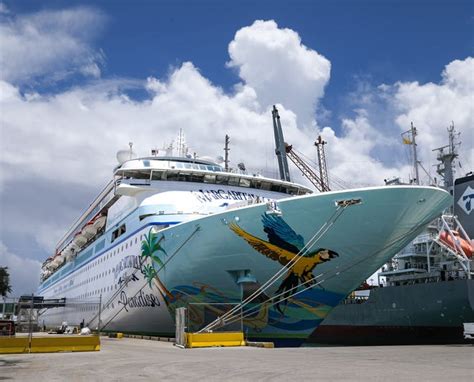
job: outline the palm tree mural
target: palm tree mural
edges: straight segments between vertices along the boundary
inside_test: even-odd
[[[155,264],[159,267],[158,270],[165,266],[158,253],[161,252],[166,256],[168,255],[160,243],[165,239],[163,233],[159,239],[157,234],[151,228],[143,241],[142,240],[141,249],[141,256],[140,261],[141,271],[149,285],[152,289],[152,282],[154,283],[164,298],[172,298],[172,295],[159,279],[157,269],[155,268]]]

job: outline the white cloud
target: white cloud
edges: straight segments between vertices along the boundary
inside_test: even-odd
[[[358,109],[356,118],[352,119],[347,118],[342,120],[342,133],[338,137],[332,128],[326,127],[322,130],[321,135],[328,143],[326,151],[330,168],[330,183],[331,179],[335,187],[337,184],[355,186],[380,185],[384,179],[396,175],[409,173],[408,166],[400,166],[397,160],[393,159],[391,164],[384,163],[377,158],[376,152],[393,143],[379,131],[373,127],[369,120],[367,111],[363,109]]]
[[[453,61],[446,66],[442,74],[442,81],[438,83],[419,84],[418,82],[397,83],[390,90],[394,93],[392,101],[398,111],[396,121],[401,131],[408,129],[412,120],[419,132],[418,138],[421,157],[427,167],[435,162],[435,154],[430,150],[447,144],[447,133],[446,129],[453,121],[457,131],[461,132],[460,140],[463,142],[459,148],[461,162],[465,170],[459,172],[461,173],[474,169],[474,58],[470,57],[465,59]]]
[[[7,16],[0,18],[0,44],[2,53],[0,57],[0,67],[1,79],[14,83],[25,84],[37,79],[56,81],[78,72],[88,76],[97,77],[101,74],[99,67],[103,60],[103,54],[93,49],[90,44],[95,35],[101,28],[105,21],[104,16],[98,11],[91,8],[80,7],[65,10],[43,11],[27,15]]]
[[[323,129],[322,134],[328,142],[327,151],[329,163],[333,177],[348,180],[354,185],[380,184],[382,179],[399,176],[405,181],[414,177],[411,161],[411,146],[402,146],[400,134],[409,129],[412,121],[418,130],[417,143],[418,157],[431,176],[439,178],[431,166],[438,162],[433,149],[447,145],[448,141],[447,127],[453,122],[460,135],[459,159],[463,166],[458,172],[458,177],[474,169],[474,59],[470,56],[464,60],[455,60],[447,65],[441,74],[440,83],[399,82],[392,85],[383,84],[376,87],[364,81],[360,81],[355,92],[349,98],[358,108],[354,110],[356,116],[352,118],[343,118],[341,122],[342,129],[338,135],[330,126]],[[428,176],[420,169],[422,181],[428,183]]]
[[[13,253],[0,241],[0,266],[7,267],[10,275],[10,284],[12,288],[11,296],[18,296],[35,292],[38,286],[40,273],[41,263],[38,261],[21,257]]]
[[[10,13],[10,12],[7,6],[2,2],[0,2],[0,16],[1,14],[6,15]]]
[[[257,20],[250,26],[242,28],[236,33],[234,39],[229,45],[230,60],[228,66],[237,68],[240,76],[245,83],[255,90],[259,104],[265,109],[275,103],[281,103],[296,113],[299,123],[303,126],[314,124],[315,113],[318,102],[324,94],[324,88],[329,80],[331,64],[324,56],[302,44],[301,39],[297,32],[287,28],[279,28],[274,20],[267,21]]]

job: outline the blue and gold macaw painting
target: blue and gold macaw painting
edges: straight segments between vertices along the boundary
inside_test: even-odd
[[[281,216],[276,215],[262,214],[262,222],[264,227],[264,231],[267,235],[268,241],[259,238],[243,230],[240,226],[235,223],[230,223],[229,228],[236,234],[241,237],[257,251],[260,253],[284,266],[291,262],[293,263],[288,269],[286,276],[276,291],[275,295],[283,294],[286,303],[286,298],[295,293],[298,286],[302,283],[306,287],[315,284],[313,271],[318,264],[329,261],[335,257],[339,257],[337,253],[331,250],[322,248],[300,255],[305,246],[304,238],[298,234],[285,222]],[[282,313],[278,303],[275,307]],[[294,260],[296,256],[299,260]]]

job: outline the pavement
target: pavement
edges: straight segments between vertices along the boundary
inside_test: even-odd
[[[113,339],[103,337],[101,351],[97,352],[0,355],[0,381],[129,381],[296,381],[309,380],[348,381],[474,381],[474,345],[389,346],[355,347],[313,347],[268,349],[251,347],[184,349],[174,347],[172,343],[129,338]]]

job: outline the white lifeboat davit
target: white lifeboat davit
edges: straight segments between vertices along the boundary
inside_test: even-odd
[[[90,221],[84,226],[81,232],[86,238],[87,239],[94,237],[97,232],[97,230],[94,226],[92,221]]]
[[[94,219],[93,224],[97,231],[98,231],[104,227],[106,222],[106,216],[103,215],[99,215],[98,217]]]
[[[76,246],[80,248],[81,247],[85,244],[87,243],[87,238],[81,233],[83,232],[77,232],[74,237],[73,242]]]

